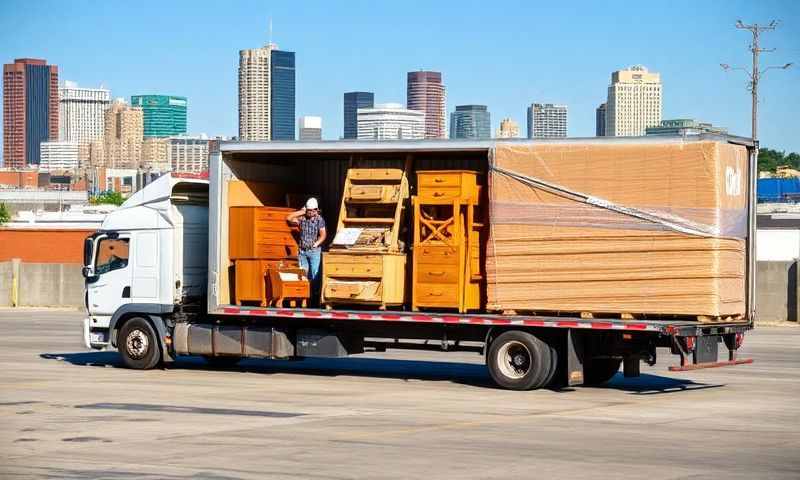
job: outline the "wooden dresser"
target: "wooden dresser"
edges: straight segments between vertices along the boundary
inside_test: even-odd
[[[293,211],[288,207],[230,207],[229,212],[229,256],[234,265],[235,284],[234,289],[234,301],[238,306],[245,302],[258,302],[260,306],[273,305],[277,306],[276,301],[289,297],[302,301],[302,291],[308,292],[307,280],[298,280],[305,283],[306,288],[298,287],[288,288],[286,294],[276,288],[270,288],[269,276],[270,270],[281,271],[296,268],[298,264],[297,259],[298,249],[293,230],[286,222],[286,216]]]
[[[350,168],[347,175],[335,238],[329,251],[323,254],[323,269],[322,302],[328,309],[337,304],[369,304],[384,309],[388,306],[401,306],[406,303],[405,285],[406,257],[399,239],[406,199],[410,196],[406,171],[410,162],[406,161],[406,168]]]
[[[478,172],[450,170],[446,171],[417,171],[418,194],[413,198],[414,214],[414,243],[412,273],[412,309],[427,308],[454,308],[461,312],[478,309],[481,305],[481,284],[483,277],[481,271],[480,252],[482,223],[476,222],[476,209],[479,205],[481,189],[477,181]]]

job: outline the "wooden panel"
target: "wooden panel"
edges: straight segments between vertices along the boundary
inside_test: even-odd
[[[286,245],[264,244],[257,244],[253,256],[257,258],[274,259],[280,259],[288,257],[297,257],[298,253],[298,249],[296,245]]]
[[[372,302],[381,302],[381,282],[377,281],[350,281],[328,280],[324,292],[325,300],[369,301]]]
[[[444,284],[437,284],[417,283],[415,286],[415,293],[417,305],[422,306],[449,307],[458,307],[458,296],[459,290],[452,285]]]
[[[265,273],[269,263],[259,260],[237,260],[234,262],[235,274],[235,303],[240,305],[242,301],[257,301],[261,306],[265,305]]]
[[[228,182],[228,207],[256,207],[266,205],[285,205],[287,189],[285,185],[263,182],[245,181],[233,180]]]
[[[346,197],[347,201],[359,203],[359,202],[368,203],[393,203],[398,202],[400,190],[399,185],[351,185]]]
[[[437,187],[421,188],[419,190],[419,199],[425,203],[432,203],[445,202],[450,203],[454,200],[462,198],[462,191],[460,187],[446,186],[435,186]]]
[[[443,264],[439,265],[431,264],[418,264],[417,281],[420,283],[454,284],[452,288],[456,289],[459,279],[459,270],[457,262],[452,264]]]
[[[458,264],[458,250],[456,249],[444,246],[416,246],[414,253],[417,263],[424,264]]]
[[[287,208],[268,207],[266,208],[258,208],[254,209],[255,213],[255,220],[281,222],[285,228],[290,228],[286,222],[286,218],[288,214],[293,212],[293,209]]]
[[[364,254],[354,253],[332,252],[327,252],[323,254],[323,259],[325,262],[338,263],[346,263],[369,264],[371,265],[380,266],[382,261],[382,256],[377,254]]]
[[[337,277],[381,277],[383,272],[382,265],[347,263],[328,263],[326,262],[324,266],[324,271],[326,275]]]
[[[348,173],[351,180],[362,181],[401,181],[403,174],[403,170],[395,168],[349,168]]]
[[[419,187],[455,187],[460,188],[462,181],[462,172],[435,171],[417,171]]]

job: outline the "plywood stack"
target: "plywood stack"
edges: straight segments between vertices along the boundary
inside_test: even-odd
[[[748,159],[745,147],[712,141],[624,144],[498,144],[490,170],[490,238],[487,250],[487,304],[491,310],[561,311],[628,315],[677,315],[718,317],[743,315],[745,311],[746,186]]]

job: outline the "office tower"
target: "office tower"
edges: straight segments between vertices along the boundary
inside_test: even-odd
[[[298,133],[300,141],[318,141],[322,139],[322,118],[317,116],[303,116],[298,119]]]
[[[509,118],[506,118],[501,121],[500,126],[496,133],[496,138],[518,138],[520,134],[520,128],[517,122]]]
[[[698,122],[693,119],[673,119],[669,120],[662,120],[658,126],[646,128],[646,136],[657,135],[678,136],[697,135],[706,133],[711,134],[727,134],[727,128],[714,126],[709,123]]]
[[[277,45],[269,44],[260,48],[240,50],[239,75],[239,140],[250,141],[294,140],[295,122],[295,53],[277,50]]]
[[[617,71],[612,73],[611,84],[608,88],[606,119],[606,136],[643,136],[647,127],[658,126],[661,120],[662,112],[662,86],[659,73],[649,72],[644,66],[636,65],[624,70]]]
[[[490,113],[485,105],[461,105],[455,107],[455,111],[451,113],[450,120],[450,139],[488,139],[491,135],[491,126]]]
[[[527,109],[527,122],[528,138],[562,138],[567,136],[567,105],[542,104],[534,103]]]
[[[357,110],[363,108],[374,108],[374,92],[345,92],[343,109],[344,113],[343,124],[343,139],[356,139],[358,131],[357,120]]]
[[[187,131],[187,97],[164,95],[136,95],[131,97],[131,105],[143,109],[143,132],[145,138],[184,135]]]
[[[600,137],[602,136],[606,136],[606,103],[601,103],[596,110],[596,136]]]
[[[422,112],[403,108],[401,104],[391,103],[379,104],[372,108],[359,109],[357,113],[358,135],[358,140],[421,139],[425,139],[425,114]]]
[[[407,72],[407,106],[408,110],[422,111],[425,116],[425,138],[445,138],[445,108],[446,98],[445,87],[442,83],[442,76],[440,72],[427,71]]]
[[[37,59],[23,58],[17,59],[11,64],[5,64],[3,70],[3,148],[4,166],[8,168],[22,168],[29,164],[38,165],[40,161],[40,143],[47,141],[56,141],[58,137],[58,105],[59,101],[58,90],[58,67],[54,65],[47,65],[45,60]]]
[[[62,141],[84,143],[88,143],[92,141],[102,139],[103,133],[104,112],[108,108],[110,101],[110,90],[102,88],[91,88],[79,87],[77,83],[70,81],[65,81],[63,86],[59,90],[59,139]]]
[[[77,142],[42,142],[40,145],[40,169],[52,172],[71,171],[77,170],[79,166],[79,156],[80,144]]]
[[[141,108],[128,106],[123,99],[116,99],[105,113],[104,122],[103,166],[110,168],[139,168],[142,157],[143,129],[143,112]]]

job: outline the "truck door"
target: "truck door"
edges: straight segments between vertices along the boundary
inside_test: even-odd
[[[159,273],[160,264],[159,259],[158,231],[142,231],[134,233],[132,250],[132,288],[131,294],[133,303],[142,303],[153,304],[159,302],[159,292],[160,288]]]
[[[103,236],[99,238],[95,251],[94,266],[94,276],[87,280],[89,314],[100,316],[111,316],[122,305],[130,302],[132,278],[132,269],[129,264],[130,250],[130,236],[121,234],[113,238]]]

